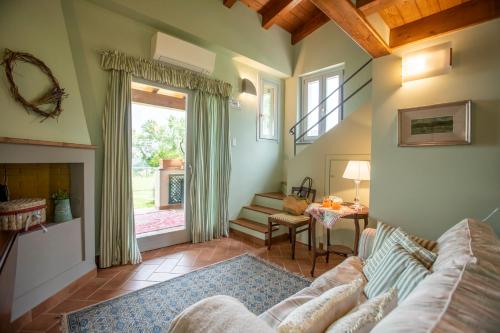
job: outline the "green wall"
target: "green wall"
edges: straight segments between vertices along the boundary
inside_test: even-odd
[[[295,45],[293,50],[294,58],[294,64],[293,76],[286,80],[286,87],[285,102],[286,106],[284,140],[285,163],[293,159],[293,137],[287,131],[297,122],[300,89],[299,88],[300,77],[305,74],[320,70],[330,66],[339,65],[344,71],[344,78],[346,78],[363,64],[370,59],[369,55],[361,48],[333,22],[329,22],[303,40]],[[369,100],[371,95],[370,85],[350,101],[346,103],[344,111],[345,117],[347,116]],[[362,71],[359,75],[345,86],[345,96],[353,91],[369,78],[371,73],[371,68],[369,67]]]
[[[58,1],[48,0],[31,1],[27,0],[1,0],[0,5],[0,52],[3,58],[4,49],[8,48],[14,51],[21,51],[30,53],[42,60],[50,68],[62,87],[69,95],[63,102],[63,112],[58,119],[48,119],[43,121],[32,113],[28,114],[22,106],[13,100],[9,92],[3,65],[0,74],[0,136],[88,144],[90,140],[85,118],[69,42],[62,10]],[[36,98],[49,87],[47,78],[34,66],[17,62],[15,69],[14,78],[22,95],[29,100]]]
[[[372,217],[394,224],[403,226],[407,231],[429,238],[436,238],[444,231],[465,217],[483,218],[495,207],[500,205],[500,21],[499,19],[425,42],[418,43],[400,50],[396,54],[376,59],[373,68],[372,172],[370,209]],[[473,103],[472,118],[472,146],[405,148],[397,148],[397,109],[457,101],[471,99]],[[403,52],[449,41],[453,44],[453,68],[449,74],[414,81],[401,86],[401,61],[399,55]],[[500,233],[500,216],[498,213],[491,221],[497,233]]]
[[[292,58],[289,34],[276,27],[267,32],[259,26],[260,22],[252,10],[239,4],[232,10],[225,8],[220,1],[169,1],[168,11],[163,1],[139,2],[133,1],[91,1],[75,0],[15,1],[3,1],[0,6],[1,47],[20,48],[38,55],[52,66],[61,83],[71,95],[63,104],[66,110],[58,123],[53,121],[40,124],[31,117],[15,118],[11,115],[10,106],[4,97],[6,89],[0,88],[2,120],[0,124],[0,136],[10,136],[97,144],[96,157],[96,231],[99,231],[102,172],[102,117],[108,76],[99,66],[99,50],[116,49],[131,55],[150,58],[150,37],[159,30],[215,51],[217,55],[213,76],[233,84],[233,97],[241,100],[241,110],[230,110],[230,135],[236,139],[237,145],[231,148],[232,158],[229,211],[231,219],[238,215],[241,207],[250,203],[255,192],[277,191],[283,178],[282,143],[256,141],[256,115],[258,104],[258,97],[239,94],[240,79],[244,77],[249,78],[258,86],[258,70],[236,61],[232,58],[244,56],[282,73],[290,70]],[[15,110],[19,115],[24,116],[22,110]],[[191,16],[186,13],[196,9]],[[12,128],[16,129],[16,133],[10,134]],[[73,119],[65,118],[74,113]],[[228,29],[229,21],[234,27]],[[2,119],[10,120],[7,125]]]

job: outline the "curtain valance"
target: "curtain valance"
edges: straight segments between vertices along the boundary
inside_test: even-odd
[[[137,77],[147,80],[165,84],[172,87],[194,90],[198,90],[223,97],[229,97],[231,93],[232,88],[231,84],[218,80],[210,78],[202,74],[185,69],[178,68],[168,64],[153,60],[129,56],[115,50],[108,50],[101,53],[101,67],[105,70],[118,70],[127,72]]]

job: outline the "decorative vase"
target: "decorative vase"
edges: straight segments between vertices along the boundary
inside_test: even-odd
[[[55,207],[54,208],[54,222],[58,223],[59,222],[65,222],[73,219],[73,217],[71,211],[70,203],[70,199],[63,199],[61,200],[54,200]]]

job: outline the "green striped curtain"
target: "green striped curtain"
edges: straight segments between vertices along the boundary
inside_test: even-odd
[[[131,159],[131,74],[125,71],[117,70],[109,70],[109,76],[108,87],[103,119],[104,160],[102,194],[100,246],[100,253],[99,266],[103,268],[128,263],[135,264],[142,261],[135,235],[135,229],[132,194]]]
[[[191,234],[193,243],[208,241],[228,234],[228,197],[230,173],[231,169],[229,138],[229,121],[228,98],[198,90],[194,93],[194,100],[191,120],[191,149],[189,149],[192,175],[190,185],[191,219]]]

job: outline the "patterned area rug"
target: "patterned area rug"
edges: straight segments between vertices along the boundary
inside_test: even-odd
[[[63,319],[63,332],[166,332],[175,316],[184,309],[202,299],[216,295],[227,295],[237,298],[251,311],[257,315],[302,289],[310,285],[310,281],[273,265],[261,259],[246,254],[203,268],[169,280],[65,315]]]

